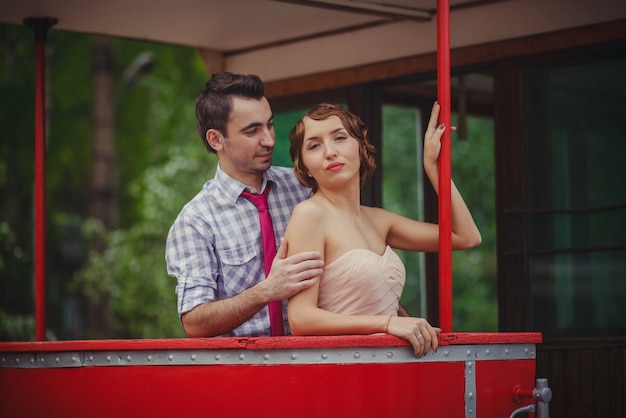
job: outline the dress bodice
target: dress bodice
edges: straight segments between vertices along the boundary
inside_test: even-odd
[[[345,253],[331,263],[325,266],[319,287],[318,306],[325,310],[344,314],[377,315],[396,315],[399,307],[399,301],[405,282],[405,268],[400,258],[388,245],[382,256],[368,249],[354,249]]]

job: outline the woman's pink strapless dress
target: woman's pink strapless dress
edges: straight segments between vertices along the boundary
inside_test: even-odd
[[[337,313],[359,315],[397,315],[400,297],[402,293],[405,281],[405,268],[400,258],[388,245],[383,255],[364,249],[354,249],[345,253],[324,268],[319,287],[318,306],[325,310]]]

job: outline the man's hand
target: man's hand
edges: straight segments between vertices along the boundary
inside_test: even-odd
[[[269,275],[264,282],[267,293],[268,301],[288,299],[299,292],[312,286],[317,278],[322,274],[324,263],[319,252],[315,251],[303,252],[287,257],[288,242],[283,238],[281,238],[280,246],[274,259]]]

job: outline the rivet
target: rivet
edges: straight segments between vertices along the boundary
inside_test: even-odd
[[[298,354],[295,353],[291,354],[291,358],[292,360],[296,360],[297,359],[297,355]]]
[[[240,360],[244,360],[245,358],[245,353],[244,355],[243,353],[239,355]]]
[[[485,352],[488,357],[490,354],[490,350],[488,349],[486,349]]]
[[[40,362],[43,363],[45,362],[45,358],[43,356],[41,359],[40,357]]]
[[[219,361],[221,357],[220,354],[216,354],[215,356],[215,360]]]
[[[263,355],[265,356],[263,356],[265,360],[269,360],[270,359],[270,355],[267,353],[265,354]]]
[[[467,355],[468,357],[471,356],[471,350],[467,350]]]
[[[109,354],[106,358],[107,363],[108,362],[111,362],[111,357]]]
[[[505,354],[508,355],[510,354],[510,349],[506,348],[505,350]]]
[[[94,361],[94,359],[92,355],[89,357],[89,361],[92,362]]]
[[[323,359],[327,359],[328,358],[328,354],[327,353],[323,353],[322,356]]]
[[[359,352],[355,352],[354,354],[354,358],[358,359],[360,358],[360,354]]]
[[[393,356],[393,352],[389,351],[388,351],[386,355],[388,358],[392,358]]]
[[[171,354],[169,355],[168,356],[168,360],[171,361],[173,360],[173,355]]]
[[[471,368],[473,367],[473,363],[472,361],[468,361],[466,364],[467,364],[467,367]]]
[[[468,397],[469,399],[473,399],[474,396],[473,392],[469,392],[468,395]]]
[[[77,360],[75,356],[74,355],[71,359],[72,362],[76,362]]]
[[[33,358],[30,359],[31,364],[34,364],[35,363],[35,359]]]
[[[147,359],[150,363],[151,362],[153,358],[152,359],[152,355],[148,355]]]
[[[131,357],[129,354],[127,357],[127,361],[130,362],[131,361]]]
[[[56,357],[55,361],[57,362],[55,363],[60,363],[60,361],[59,357]]]
[[[196,360],[196,355],[194,354],[191,355],[191,360],[194,361]]]
[[[445,357],[448,357],[449,356],[449,352],[448,350],[444,350],[443,353]]]
[[[524,351],[527,355],[529,353],[529,349],[527,348],[525,348]]]
[[[19,363],[20,361],[20,359],[18,358],[16,358],[16,362]]]

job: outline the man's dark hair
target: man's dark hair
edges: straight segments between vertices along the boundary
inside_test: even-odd
[[[237,97],[260,100],[264,97],[264,86],[262,80],[256,75],[249,75],[235,74],[227,72],[221,72],[213,75],[207,83],[203,91],[201,91],[196,101],[196,105],[197,129],[204,145],[209,152],[215,153],[216,151],[210,147],[206,139],[206,132],[210,129],[214,129],[218,131],[227,138],[226,126],[229,119],[232,108],[232,97]]]

